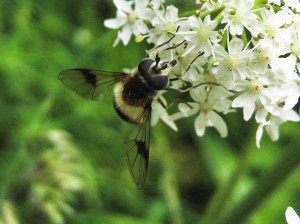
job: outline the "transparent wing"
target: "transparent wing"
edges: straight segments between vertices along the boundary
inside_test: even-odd
[[[66,87],[74,91],[79,95],[86,98],[93,100],[99,100],[99,95],[109,88],[113,86],[115,83],[119,82],[125,78],[128,74],[121,72],[110,72],[88,69],[82,69],[71,69],[65,70],[60,73],[59,78],[63,83]]]
[[[148,169],[149,155],[150,130],[151,113],[151,101],[145,106],[145,111],[142,116],[142,124],[136,125],[134,129],[130,132],[125,142],[127,143],[129,148],[127,152],[127,161],[132,178],[136,184],[138,189],[142,189],[145,183],[146,178]]]

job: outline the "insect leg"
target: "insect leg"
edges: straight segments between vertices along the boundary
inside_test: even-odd
[[[162,101],[160,97],[159,96],[157,100],[160,105],[165,109],[167,108],[167,107],[163,101]]]
[[[182,76],[184,76],[189,70],[191,66],[196,60],[198,58],[204,54],[204,52],[199,52],[199,54],[190,62],[189,63],[188,67],[187,67]]]
[[[193,108],[189,103],[185,101],[180,99],[176,99],[172,102],[170,104],[166,105],[165,104],[161,99],[162,98],[158,98],[157,100],[164,109],[167,110],[175,105],[179,105],[177,104],[182,103],[186,104],[191,110]]]
[[[174,78],[170,78],[169,80],[170,82],[175,81],[181,80],[181,78],[180,77],[176,77]]]
[[[205,82],[198,84],[187,88],[185,89],[177,89],[170,87],[165,88],[164,90],[175,91],[175,92],[184,93],[190,91],[190,90],[198,87],[204,85],[212,85],[221,86],[221,84],[213,82]]]

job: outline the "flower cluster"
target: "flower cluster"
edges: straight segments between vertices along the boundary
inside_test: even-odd
[[[300,94],[300,2],[291,0],[269,0],[266,5],[266,1],[258,0],[197,0],[193,11],[180,18],[177,7],[170,5],[165,8],[163,0],[114,0],[117,10],[116,18],[105,20],[105,27],[119,30],[115,45],[121,40],[126,46],[133,34],[137,42],[145,40],[155,46],[164,45],[157,49],[162,59],[170,61],[176,59],[177,63],[172,72],[182,81],[172,84],[184,89],[186,84],[200,86],[191,90],[190,95],[194,102],[187,104],[178,104],[179,112],[164,120],[174,128],[174,120],[196,114],[195,125],[196,133],[201,137],[205,132],[205,127],[214,126],[223,138],[227,135],[227,127],[222,116],[240,107],[243,111],[244,120],[248,121],[253,116],[258,124],[256,136],[256,141],[258,148],[264,129],[273,141],[279,138],[279,125],[287,121],[300,121],[299,113],[296,108]],[[201,83],[207,83],[207,85],[198,85]]]

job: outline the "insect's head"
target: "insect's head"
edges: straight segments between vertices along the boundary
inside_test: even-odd
[[[155,90],[161,90],[167,87],[169,83],[169,79],[167,75],[169,74],[170,70],[170,66],[173,66],[168,62],[170,61],[160,61],[160,57],[156,56],[155,60],[148,58],[143,59],[139,64],[138,66],[138,70],[140,74],[146,81],[149,87]]]

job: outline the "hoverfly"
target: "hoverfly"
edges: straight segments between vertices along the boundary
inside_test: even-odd
[[[65,70],[60,73],[59,78],[66,87],[74,91],[81,96],[93,100],[99,100],[99,96],[109,88],[114,86],[113,106],[118,114],[123,120],[136,125],[126,138],[125,142],[128,146],[127,157],[127,161],[132,178],[139,189],[144,186],[148,170],[149,156],[150,127],[152,104],[153,100],[157,100],[166,109],[168,108],[158,96],[159,91],[166,90],[181,92],[186,92],[193,88],[197,87],[204,84],[219,84],[210,82],[202,83],[195,85],[185,89],[175,89],[169,86],[170,82],[180,80],[180,78],[169,78],[168,75],[172,67],[176,65],[178,60],[174,59],[170,61],[162,61],[157,53],[154,60],[148,57],[140,61],[136,69],[129,73],[123,72],[111,72],[78,68]],[[156,49],[170,42],[172,39],[152,49]],[[173,48],[173,46],[165,49],[166,50]],[[175,46],[176,47],[185,42],[185,41]],[[190,64],[197,59],[195,58]]]
[[[177,62],[176,60],[168,61],[161,61],[157,53],[155,60],[150,58],[146,58],[140,61],[136,69],[129,73],[123,72],[111,72],[88,69],[77,68],[64,70],[59,74],[59,78],[67,88],[72,90],[82,97],[96,101],[99,100],[99,96],[109,88],[114,86],[113,106],[118,114],[123,120],[136,125],[133,130],[129,133],[125,142],[128,146],[127,157],[127,161],[132,178],[136,184],[138,189],[143,188],[146,178],[148,169],[149,157],[150,126],[152,103],[157,96],[160,90],[176,90],[169,87],[170,81],[178,80],[177,78],[169,79],[168,75],[171,69]],[[167,108],[159,98],[157,99],[163,107]]]

